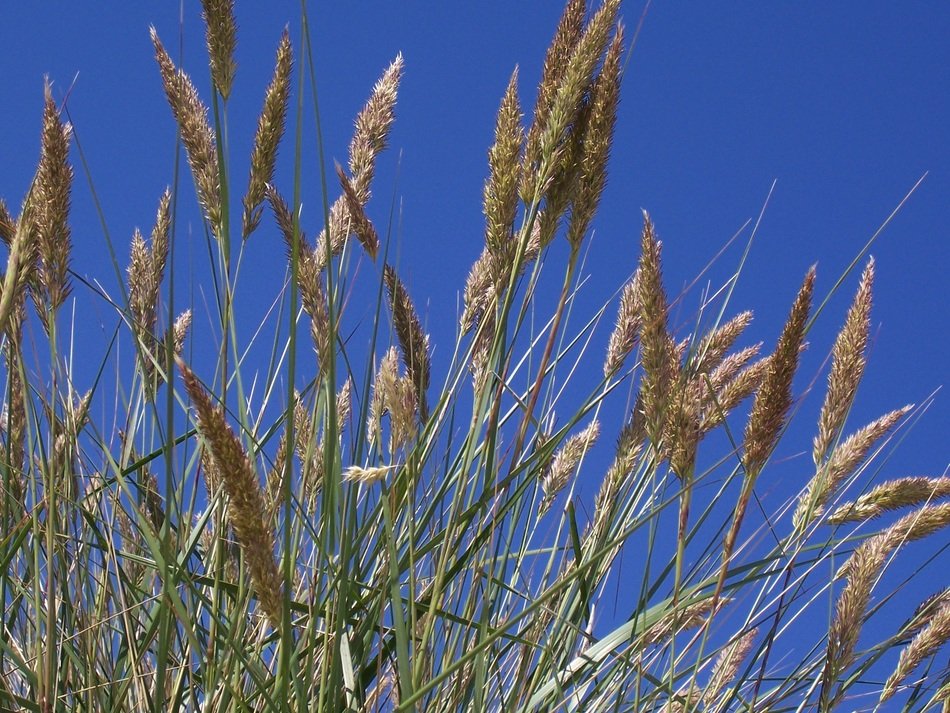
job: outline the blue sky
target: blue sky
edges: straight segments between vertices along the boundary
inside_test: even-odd
[[[675,296],[749,219],[755,219],[776,182],[729,313],[753,308],[757,320],[745,343],[761,339],[771,346],[807,267],[817,261],[819,301],[920,177],[927,176],[870,250],[878,262],[870,364],[850,424],[855,428],[906,402],[922,403],[947,382],[950,310],[946,287],[950,250],[950,4],[874,2],[860,3],[655,3],[648,9],[625,75],[609,180],[585,269],[590,276],[582,300],[594,310],[634,271],[642,207],[650,211],[663,242],[667,290]],[[471,3],[313,2],[310,9],[327,160],[344,159],[353,117],[384,68],[400,50],[407,61],[390,151],[382,157],[370,215],[385,226],[393,199],[399,207],[398,237],[401,272],[425,316],[439,354],[450,355],[460,286],[482,245],[481,193],[497,105],[514,65],[520,65],[522,103],[530,107],[545,50],[561,10],[560,2],[492,2]],[[180,15],[184,20],[183,63],[209,97],[199,4],[189,1],[184,9],[164,3],[6,3],[0,13],[5,36],[0,68],[4,111],[0,111],[0,193],[13,208],[20,203],[37,160],[44,74],[51,77],[59,100],[70,87],[68,107],[123,265],[133,227],[150,228],[158,195],[172,179],[175,131],[154,63],[147,27],[154,23],[169,49],[177,47]],[[288,21],[297,40],[299,8],[295,2],[239,3],[238,75],[229,114],[234,155],[246,155],[281,30]],[[879,476],[940,475],[948,466],[949,397],[942,389]],[[76,272],[114,288],[115,279],[87,183],[78,167],[72,220]],[[810,474],[808,451],[823,393],[823,371],[779,457],[793,493]],[[818,373],[858,282],[854,272],[817,322],[796,388],[801,393]],[[269,218],[255,240],[250,285],[274,293],[283,271],[283,248]],[[674,319],[687,320],[707,279],[716,287],[734,270],[749,234],[748,228],[683,302]],[[305,167],[304,223],[311,233],[320,222],[319,175],[311,140]],[[626,1],[623,12],[631,38],[643,11],[643,3]],[[277,182],[290,191],[291,149],[286,145]],[[204,252],[198,241],[180,253],[186,272]],[[89,329],[78,346],[96,357],[96,330]],[[232,168],[240,186],[247,169],[238,160]],[[247,304],[252,315],[264,302],[252,297]],[[194,198],[183,203],[186,224]]]
[[[774,179],[777,183],[735,297],[734,307],[755,309],[760,337],[771,340],[807,265],[819,262],[818,295],[825,295],[862,246],[924,172],[928,177],[872,248],[878,263],[871,366],[857,407],[871,416],[908,401],[919,403],[946,381],[950,316],[944,278],[950,265],[950,137],[950,8],[937,3],[868,2],[859,11],[837,3],[747,3],[725,11],[710,4],[656,3],[649,8],[625,77],[610,176],[588,261],[591,303],[603,302],[634,268],[640,207],[650,210],[664,244],[667,287],[675,295],[746,221],[757,216]],[[523,104],[531,103],[543,53],[561,9],[559,3],[316,3],[311,8],[324,135],[329,158],[344,158],[352,118],[385,65],[401,50],[407,65],[390,152],[382,159],[375,218],[385,224],[394,190],[401,205],[400,257],[417,301],[428,299],[432,328],[453,318],[457,292],[482,243],[480,195],[496,107],[513,66],[520,65]],[[155,69],[147,28],[154,23],[170,48],[177,43],[180,16],[184,18],[184,61],[201,88],[208,88],[198,4],[61,4],[54,12],[38,3],[13,3],[0,11],[6,37],[0,63],[5,110],[0,115],[3,165],[0,194],[16,207],[36,164],[44,73],[54,80],[58,97],[71,86],[68,104],[114,239],[122,247],[135,226],[149,227],[157,196],[172,177],[174,128]],[[239,3],[239,73],[230,115],[234,155],[244,155],[272,64],[277,39],[286,22],[295,31],[299,8],[295,2]],[[75,268],[80,274],[113,280],[85,179],[78,179],[74,196]],[[901,455],[908,472],[940,472],[948,462],[941,445],[950,419],[948,400],[940,395]],[[813,334],[813,370],[821,361],[854,289],[855,275],[835,300]],[[304,215],[319,221],[316,170],[304,176],[312,193]],[[725,277],[738,261],[739,239],[710,275]],[[644,7],[628,1],[623,10],[631,37]]]

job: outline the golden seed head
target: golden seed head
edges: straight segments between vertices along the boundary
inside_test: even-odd
[[[569,0],[561,17],[553,39],[546,54],[532,122],[527,137],[521,187],[521,198],[526,203],[533,201],[539,188],[537,181],[537,166],[539,159],[541,134],[548,121],[550,110],[567,65],[581,37],[586,9],[586,0]]]
[[[245,239],[255,230],[261,219],[266,190],[273,178],[279,145],[285,130],[287,109],[290,96],[290,79],[293,66],[293,53],[288,30],[285,29],[278,46],[275,71],[265,94],[264,104],[259,118],[252,151],[250,172],[248,188],[243,200],[243,235]]]
[[[604,375],[608,377],[615,373],[621,368],[626,357],[633,351],[640,328],[640,312],[637,303],[637,287],[635,283],[635,279],[631,279],[625,286],[622,292],[616,324],[609,340],[607,355],[604,365]]]
[[[204,210],[213,234],[218,238],[221,228],[220,178],[214,134],[208,122],[207,111],[188,75],[177,69],[162,44],[154,27],[150,31],[166,96],[179,129],[196,186],[199,200]]]
[[[205,440],[216,475],[227,496],[227,513],[245,556],[252,583],[262,610],[274,627],[279,629],[283,604],[282,581],[274,556],[275,539],[268,517],[269,510],[252,461],[227,423],[222,409],[215,406],[194,373],[179,358],[178,363],[188,393],[197,412],[198,429]]]
[[[745,453],[743,461],[749,478],[755,478],[765,463],[777,441],[792,403],[792,382],[798,366],[799,356],[804,341],[805,329],[810,309],[815,277],[814,267],[809,270],[796,298],[787,321],[780,336],[774,353],[768,361],[768,366],[757,393],[745,431],[744,443]]]
[[[500,253],[511,238],[518,202],[518,189],[520,174],[520,161],[523,138],[520,105],[518,99],[518,72],[517,67],[511,77],[500,106],[496,120],[494,144],[489,152],[490,173],[484,189],[484,213],[486,217],[486,244],[491,252]]]
[[[355,191],[361,203],[365,205],[369,197],[369,187],[374,174],[376,157],[385,149],[390,131],[395,118],[395,108],[399,83],[405,66],[400,52],[375,85],[369,99],[357,116],[355,123],[355,132],[350,144],[349,155],[349,168]]]
[[[838,524],[849,522],[862,522],[879,516],[883,513],[943,498],[950,496],[950,477],[945,476],[936,478],[920,477],[907,477],[886,482],[876,486],[853,502],[840,505],[828,518],[829,523]]]
[[[572,474],[589,449],[596,441],[600,433],[600,424],[595,418],[585,429],[567,439],[554,456],[550,465],[542,477],[541,484],[544,495],[539,507],[539,517],[543,516],[550,507],[558,493],[567,485]]]
[[[346,218],[349,222],[348,229],[344,232],[354,234],[362,245],[370,257],[375,260],[378,253],[380,241],[375,228],[365,211],[364,206],[357,195],[354,185],[341,166],[337,162],[336,170],[343,194],[343,198],[346,209]]]
[[[813,460],[817,467],[821,465],[839,437],[866,365],[865,351],[867,346],[870,327],[870,312],[872,300],[872,286],[874,271],[874,262],[871,258],[863,273],[857,293],[847,315],[845,323],[837,337],[832,351],[832,364],[828,379],[828,388],[819,419],[818,433],[814,441]]]
[[[623,45],[623,28],[618,23],[612,41],[608,48],[599,74],[591,86],[589,117],[585,126],[579,160],[579,170],[572,198],[571,218],[566,236],[573,250],[578,248],[598,207],[607,177],[607,165],[616,121],[621,75],[621,57]]]
[[[420,416],[425,421],[428,417],[428,412],[426,395],[430,382],[431,362],[429,354],[429,339],[423,329],[417,313],[402,282],[391,265],[386,265],[384,269],[384,278],[393,318],[393,323],[408,377],[414,387],[420,410]]]
[[[356,482],[366,485],[371,485],[383,480],[389,472],[397,467],[392,465],[388,466],[370,467],[363,467],[354,465],[347,468],[343,473],[343,478],[345,481]]]
[[[796,526],[804,526],[821,515],[827,502],[831,499],[842,484],[864,460],[871,448],[884,436],[912,409],[909,405],[888,413],[856,432],[838,445],[808,484],[798,503],[793,519]]]
[[[203,18],[206,23],[206,38],[211,68],[212,80],[225,101],[229,98],[236,68],[234,57],[236,45],[236,23],[234,13],[234,0],[202,0]]]
[[[913,637],[909,644],[902,650],[895,670],[887,680],[881,693],[880,699],[881,703],[893,696],[902,682],[924,661],[934,655],[950,638],[950,603],[944,603],[934,614],[927,625]]]
[[[674,373],[674,357],[667,328],[667,298],[662,284],[661,245],[657,239],[649,215],[644,212],[644,226],[641,239],[642,253],[635,280],[637,288],[636,301],[639,308],[640,324],[641,362],[643,370],[641,390],[643,397],[642,405],[647,433],[655,447],[659,447],[666,420],[666,415]]]
[[[35,227],[39,260],[38,267],[38,282],[48,309],[55,311],[62,305],[71,290],[68,274],[71,249],[71,239],[68,221],[73,173],[68,161],[69,144],[72,132],[71,127],[62,121],[52,95],[51,85],[47,82],[46,86],[41,144],[41,155],[32,197],[36,206]]]

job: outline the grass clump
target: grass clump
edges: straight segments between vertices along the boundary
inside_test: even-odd
[[[188,177],[161,195],[150,240],[135,231],[118,297],[86,282],[91,297],[113,308],[119,326],[90,382],[62,353],[61,312],[70,295],[70,127],[46,86],[40,163],[17,216],[0,203],[0,235],[9,250],[0,303],[5,385],[2,461],[0,708],[35,711],[541,711],[865,710],[899,699],[910,711],[950,705],[950,685],[935,659],[950,634],[947,590],[923,602],[904,624],[879,624],[886,568],[912,542],[940,535],[950,522],[947,477],[909,476],[853,492],[912,407],[899,408],[855,431],[849,423],[866,361],[874,265],[869,261],[832,352],[827,388],[812,447],[814,468],[797,493],[757,528],[746,522],[796,410],[796,374],[814,319],[815,269],[807,273],[773,349],[741,343],[753,316],[718,298],[719,318],[675,328],[664,283],[659,230],[644,213],[639,264],[606,312],[617,315],[610,335],[597,328],[604,311],[577,325],[582,256],[606,180],[625,53],[618,0],[569,0],[546,56],[536,102],[526,123],[515,70],[500,102],[484,191],[485,244],[464,286],[457,341],[450,358],[437,359],[418,306],[425,291],[403,279],[372,201],[377,162],[389,142],[405,62],[396,56],[357,115],[348,158],[323,185],[339,187],[311,241],[301,226],[302,101],[291,104],[310,78],[308,25],[296,46],[284,32],[253,139],[245,194],[231,181],[226,111],[237,73],[235,4],[203,1],[213,95],[205,99],[151,30],[162,85],[187,158]],[[183,304],[175,288],[176,196],[191,189],[197,193],[210,254],[210,329],[188,334],[197,304]],[[250,238],[269,229],[285,243],[286,279],[270,296],[280,308],[256,329],[240,320],[241,269]],[[286,127],[296,130],[293,178],[276,170]],[[599,485],[590,500],[577,485],[580,474]],[[593,388],[572,381],[579,368],[594,376]],[[550,296],[542,286],[553,272],[561,288]],[[564,265],[551,247],[559,239],[568,246]],[[24,336],[37,325],[44,342]]]

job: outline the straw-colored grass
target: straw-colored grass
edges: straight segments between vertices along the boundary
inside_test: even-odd
[[[0,295],[3,364],[0,709],[34,711],[699,711],[871,710],[879,703],[923,711],[950,706],[945,654],[950,614],[946,589],[922,603],[906,597],[889,575],[894,560],[911,560],[950,524],[948,478],[900,475],[881,483],[870,482],[914,411],[905,406],[867,424],[858,390],[868,357],[874,266],[869,260],[835,343],[809,345],[831,355],[824,398],[812,396],[800,368],[823,284],[812,268],[796,294],[782,286],[792,309],[784,325],[765,326],[775,345],[747,341],[752,315],[720,289],[690,322],[688,295],[667,292],[658,227],[645,213],[638,256],[611,303],[589,315],[582,299],[584,256],[607,178],[626,50],[619,0],[569,0],[547,53],[534,107],[526,108],[518,70],[501,93],[482,197],[484,246],[460,292],[461,315],[427,303],[426,278],[401,266],[376,177],[396,118],[403,57],[394,58],[357,112],[346,163],[322,166],[326,195],[306,196],[327,214],[304,219],[300,165],[321,166],[302,146],[314,115],[295,94],[310,83],[308,20],[300,41],[283,33],[253,136],[229,130],[226,106],[243,77],[236,63],[240,4],[202,1],[208,51],[210,95],[204,97],[151,30],[160,78],[187,161],[161,198],[149,240],[136,229],[128,248],[102,247],[130,259],[126,271],[78,283],[70,277],[71,232],[72,132],[49,84],[43,95],[41,159],[18,215],[0,201],[0,237],[8,252]],[[96,315],[114,309],[118,328],[93,374],[64,357],[64,310],[91,301]],[[258,326],[243,321],[245,253],[270,238],[285,244],[268,252],[287,280],[253,301],[274,306]],[[211,261],[185,290],[175,247],[191,237],[176,209],[195,190]],[[791,484],[779,458],[811,451],[814,463]],[[235,193],[229,151],[250,155],[245,194]],[[432,325],[460,320],[456,344],[436,344]],[[816,424],[802,442],[798,425],[815,397]]]

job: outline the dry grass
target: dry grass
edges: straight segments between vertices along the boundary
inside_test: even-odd
[[[98,277],[70,291],[71,129],[45,86],[40,161],[18,216],[0,200],[0,238],[8,252],[0,300],[5,385],[2,427],[0,710],[52,711],[644,711],[851,710],[869,700],[923,712],[948,700],[943,662],[950,626],[946,589],[921,603],[908,599],[891,570],[950,525],[948,477],[901,477],[871,482],[912,412],[907,406],[864,424],[859,389],[868,353],[874,267],[869,261],[831,352],[826,391],[806,443],[789,423],[812,403],[799,368],[821,284],[810,269],[773,347],[747,340],[753,313],[730,305],[731,289],[711,290],[695,321],[684,307],[693,295],[667,293],[657,229],[645,214],[635,274],[593,315],[585,313],[583,260],[607,178],[625,48],[619,0],[569,0],[547,51],[534,107],[521,106],[523,73],[514,70],[500,100],[482,195],[485,243],[461,291],[462,315],[426,301],[429,276],[398,261],[374,183],[395,121],[403,57],[386,67],[356,117],[345,165],[322,166],[330,195],[311,196],[282,163],[310,160],[299,138],[313,128],[293,93],[312,79],[300,48],[284,32],[256,127],[241,137],[224,111],[241,79],[235,60],[240,5],[203,1],[209,64],[212,96],[206,101],[151,31],[163,88],[187,158],[187,178],[171,177],[148,239],[136,229],[113,296]],[[91,383],[63,352],[62,313],[87,297],[115,312],[118,329]],[[207,229],[208,269],[188,267],[186,291],[175,247],[189,234],[177,198],[193,184]],[[286,283],[246,295],[247,261],[269,230],[287,247],[264,253],[286,272]],[[250,170],[243,198],[234,194],[228,150],[248,147]],[[428,328],[458,316],[458,342],[445,350]],[[245,299],[271,306],[259,326],[243,323]],[[783,469],[780,459],[811,451],[815,467]],[[325,216],[302,212],[303,202],[327,206]]]

